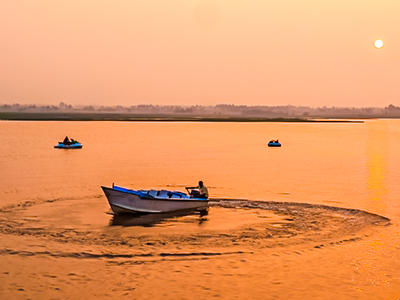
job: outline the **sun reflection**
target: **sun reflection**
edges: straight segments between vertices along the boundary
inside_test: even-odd
[[[380,120],[366,121],[367,129],[366,162],[366,188],[365,207],[368,211],[384,215],[386,215],[389,208],[388,199],[388,190],[387,186],[388,170],[388,133],[387,122]],[[393,278],[386,272],[387,261],[386,258],[389,246],[386,242],[382,242],[383,238],[378,238],[369,242],[366,246],[364,255],[359,259],[354,262],[353,268],[364,277],[367,282],[374,286],[385,286],[391,283]]]
[[[387,196],[388,190],[386,186],[387,171],[387,155],[388,151],[387,146],[388,142],[386,122],[380,121],[373,121],[367,123],[368,129],[367,158],[366,166],[367,168],[367,197],[368,201],[367,206],[372,211],[383,214],[386,212],[388,204],[387,201]]]

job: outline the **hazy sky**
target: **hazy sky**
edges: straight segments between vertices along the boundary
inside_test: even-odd
[[[400,105],[400,0],[155,0],[64,0],[0,0],[0,103],[57,104],[62,101],[70,104],[127,105],[146,104],[211,105],[218,104],[340,106],[385,106],[389,104]],[[384,47],[378,50],[372,45],[376,39],[383,39]]]

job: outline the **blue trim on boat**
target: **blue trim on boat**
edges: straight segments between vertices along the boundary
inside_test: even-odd
[[[117,186],[114,185],[113,189],[119,191],[133,194],[137,195],[142,198],[152,198],[154,197],[147,194],[142,193],[142,192],[125,188]]]
[[[165,200],[176,201],[191,201],[195,200],[208,201],[208,199],[202,198],[192,198],[188,195],[182,192],[178,191],[166,191],[168,196],[169,197],[163,197],[155,196],[148,194],[151,190],[141,190],[141,191],[129,189],[122,187],[114,185],[111,189],[121,192],[126,193],[134,194],[140,197],[140,198],[149,199]],[[179,196],[179,198],[173,198],[174,195]],[[158,190],[153,190],[159,193],[160,192],[162,192]],[[105,188],[107,187],[103,187],[101,188]]]

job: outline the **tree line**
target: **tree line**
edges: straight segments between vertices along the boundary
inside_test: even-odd
[[[295,106],[291,105],[281,106],[254,106],[227,104],[220,104],[213,106],[194,105],[190,106],[166,105],[158,105],[146,104],[127,106],[115,105],[117,106],[75,106],[62,102],[57,105],[38,105],[8,104],[0,105],[0,112],[43,113],[53,113],[57,112],[76,113],[120,113],[136,115],[141,115],[145,114],[155,116],[159,115],[182,116],[204,116],[219,117],[223,116],[236,117],[288,118],[400,118],[400,107],[392,104],[385,107],[363,107],[359,108],[353,107],[329,107],[325,106],[321,107]]]

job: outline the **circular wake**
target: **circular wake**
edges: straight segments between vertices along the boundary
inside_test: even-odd
[[[210,250],[223,249],[230,253],[237,251],[252,251],[256,249],[298,246],[309,248],[318,248],[358,240],[373,233],[377,226],[385,226],[390,224],[389,218],[359,210],[300,203],[273,202],[227,199],[211,199],[208,215],[202,216],[197,213],[181,213],[168,215],[114,216],[107,214],[107,203],[103,197],[92,197],[84,199],[70,199],[38,200],[1,208],[0,213],[0,233],[21,236],[35,236],[59,244],[91,246],[99,246],[111,253],[135,250],[141,253],[156,252],[166,257],[177,251],[190,251],[187,253],[205,253]]]

